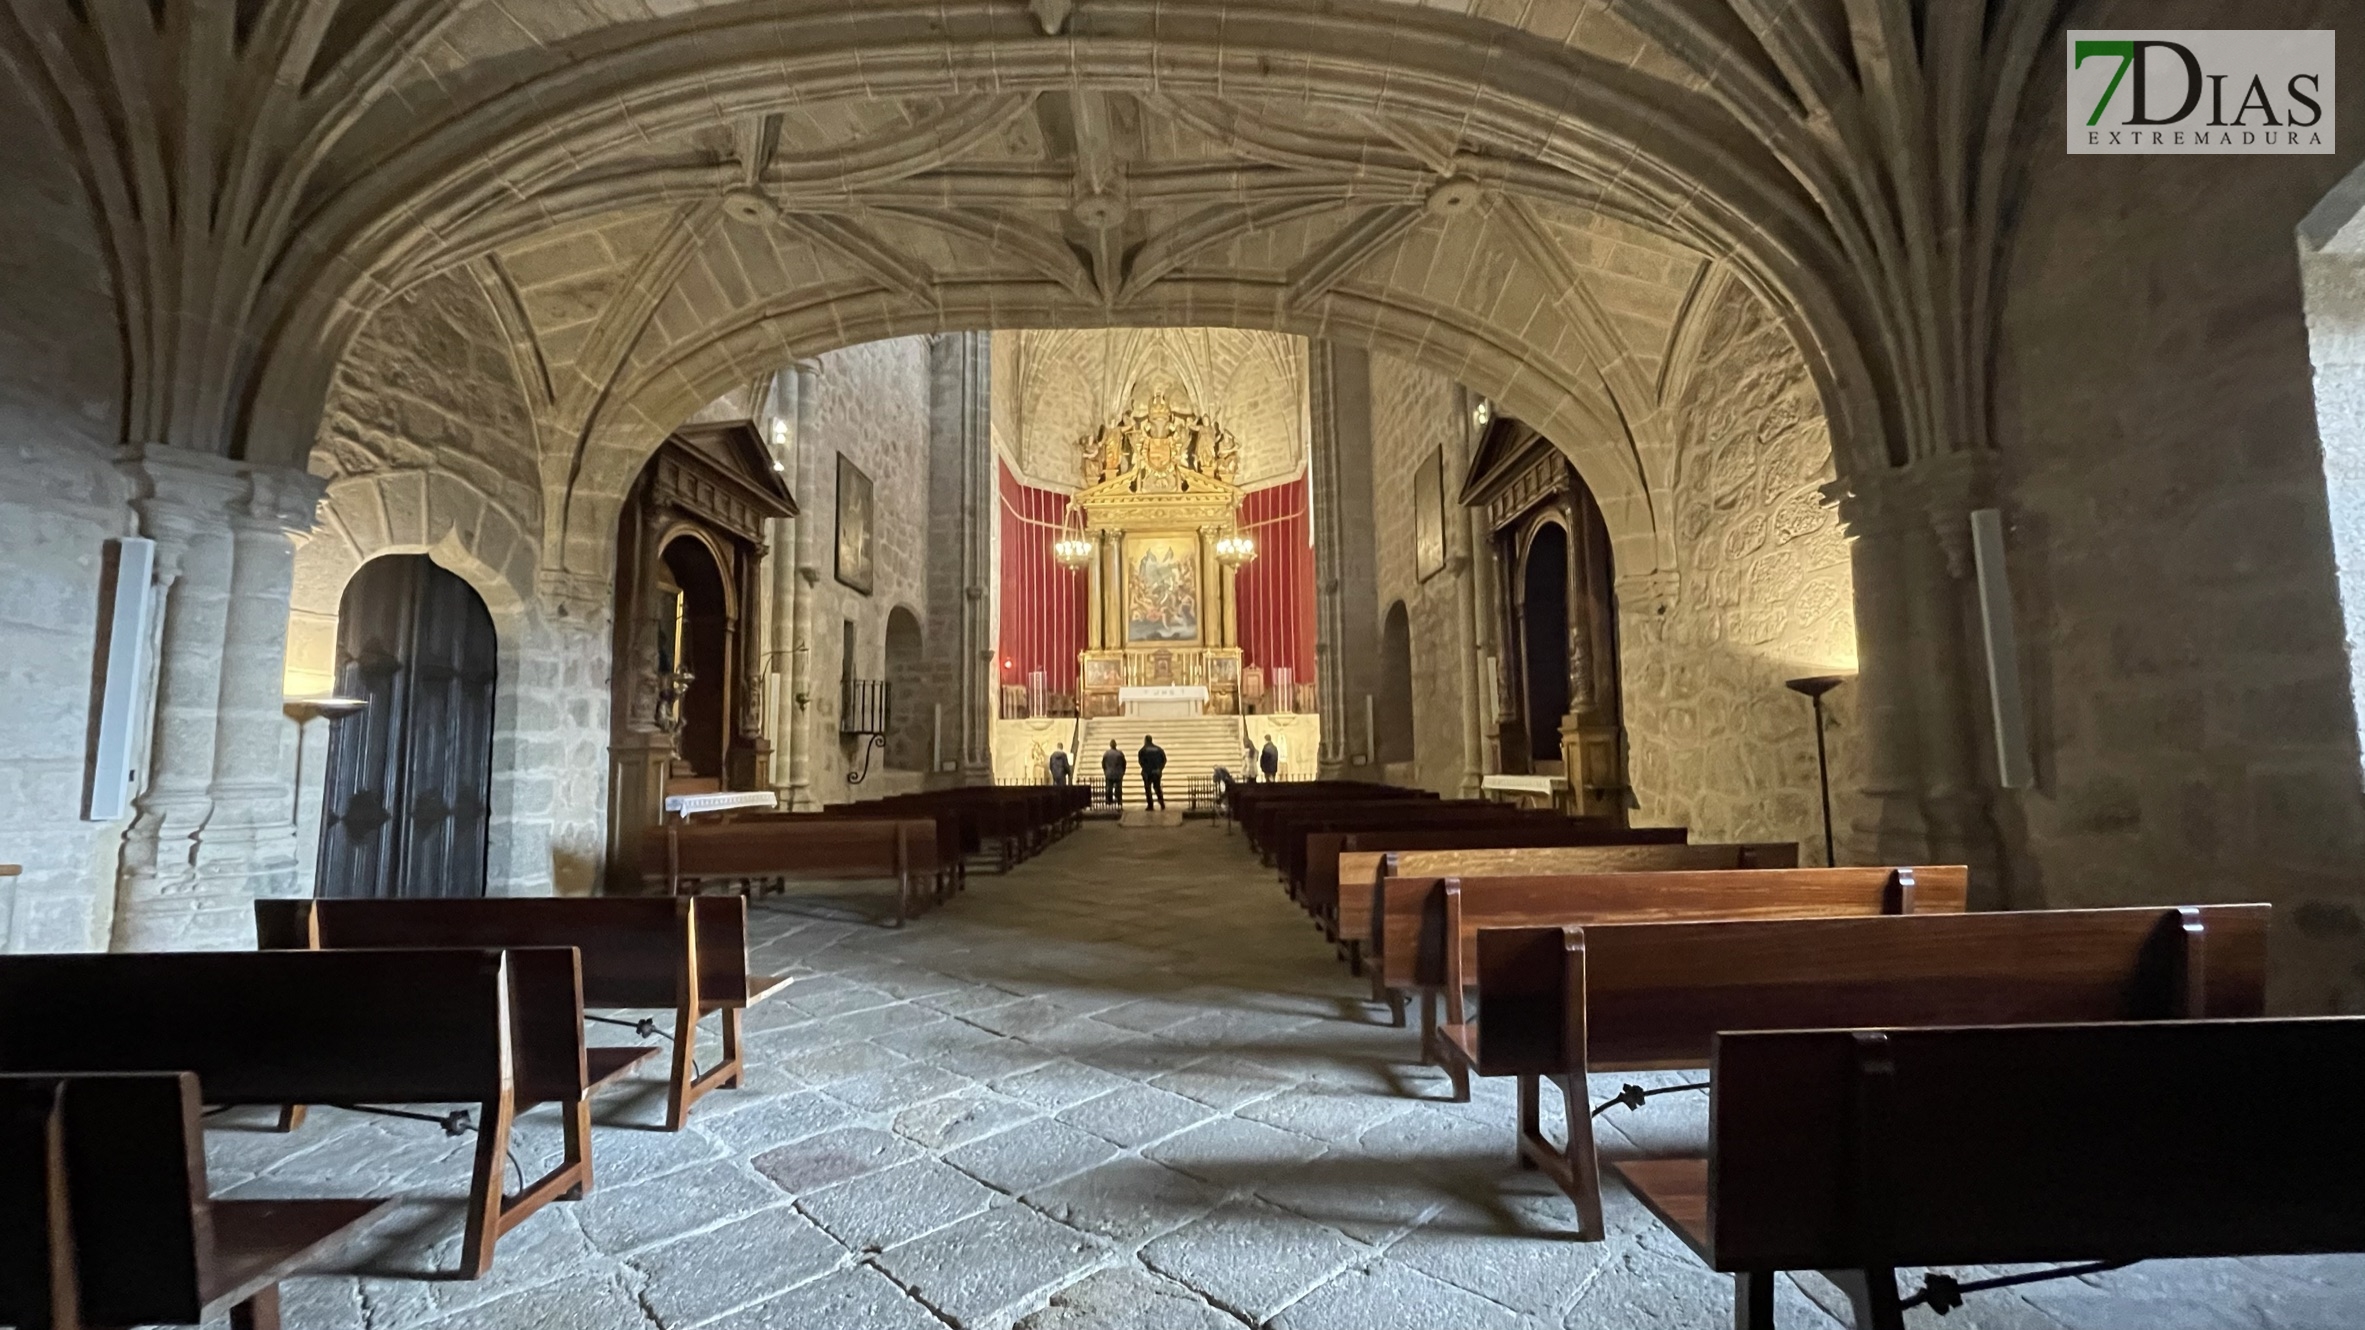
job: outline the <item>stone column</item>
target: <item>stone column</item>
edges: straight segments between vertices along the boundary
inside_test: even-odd
[[[290,529],[308,530],[323,484],[303,472],[255,466],[158,445],[130,451],[121,464],[133,484],[142,532],[157,542],[161,619],[146,778],[121,855],[112,946],[125,951],[240,946],[252,937],[248,903],[255,895],[294,889],[291,771],[282,762],[288,722],[281,708],[292,561]]]
[[[1102,619],[1104,636],[1099,646],[1104,650],[1118,650],[1123,648],[1127,632],[1122,565],[1122,532],[1101,532],[1100,564],[1102,572],[1099,586],[1103,607]]]
[[[1863,790],[1871,805],[1872,825],[1850,828],[1859,849],[1886,863],[1967,863],[1973,868],[1975,903],[1994,907],[2006,898],[1999,842],[1973,739],[1981,723],[1980,675],[1970,659],[1968,512],[1977,505],[1985,483],[1977,458],[1962,453],[1844,482],[1841,514],[1853,542],[1859,661],[1857,709],[1865,744]]]
[[[819,710],[812,695],[814,623],[822,556],[820,533],[827,526],[820,516],[834,505],[834,486],[826,495],[819,442],[813,435],[813,418],[820,389],[820,370],[817,362],[798,362],[794,367],[796,390],[794,437],[793,489],[805,513],[795,524],[793,561],[784,556],[783,564],[793,562],[794,573],[790,619],[789,676],[783,706],[783,735],[789,751],[784,799],[790,809],[810,811],[821,806],[813,790],[812,767],[815,725]]]
[[[958,720],[958,759],[962,784],[991,784],[991,726],[995,713],[995,633],[991,614],[992,544],[996,505],[990,410],[990,334],[953,332],[929,339],[930,425],[928,575],[929,605],[925,652],[938,694]]]
[[[1199,528],[1198,560],[1199,567],[1201,642],[1209,647],[1226,645],[1221,639],[1221,568],[1214,556],[1214,543],[1221,533],[1221,528],[1209,525]]]
[[[1324,779],[1371,774],[1364,700],[1374,692],[1379,654],[1371,456],[1369,359],[1360,351],[1317,341],[1310,352],[1311,467],[1317,601],[1317,679],[1322,737],[1319,773]]]

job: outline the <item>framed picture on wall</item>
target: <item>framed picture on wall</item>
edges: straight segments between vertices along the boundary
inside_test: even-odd
[[[866,595],[872,593],[874,572],[873,495],[872,479],[842,453],[837,457],[835,576],[838,581]]]
[[[1415,472],[1413,490],[1416,566],[1417,577],[1424,581],[1444,570],[1446,564],[1445,503],[1443,492],[1443,461],[1441,448],[1433,451]]]
[[[1126,535],[1124,542],[1128,645],[1196,645],[1201,638],[1201,589],[1199,583],[1199,537],[1195,535]]]

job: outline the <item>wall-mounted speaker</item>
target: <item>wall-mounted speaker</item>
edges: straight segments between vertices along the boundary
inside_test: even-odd
[[[2035,783],[2028,743],[2024,699],[2019,667],[2012,598],[2007,570],[2003,520],[1999,509],[1980,509],[1970,515],[1999,781],[2004,789],[2026,789]]]
[[[111,542],[99,622],[103,633],[99,646],[101,664],[85,817],[92,821],[112,821],[124,815],[139,781],[134,761],[135,721],[147,671],[147,630],[153,598],[154,541],[131,536]]]

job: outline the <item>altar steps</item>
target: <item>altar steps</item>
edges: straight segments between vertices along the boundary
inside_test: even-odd
[[[1138,752],[1145,734],[1153,735],[1168,757],[1164,788],[1171,807],[1211,807],[1214,769],[1221,765],[1237,776],[1245,776],[1248,766],[1241,716],[1207,716],[1184,718],[1117,717],[1086,720],[1077,760],[1078,776],[1099,788],[1101,755],[1115,739],[1128,764],[1124,796],[1128,804],[1139,803],[1141,792]]]

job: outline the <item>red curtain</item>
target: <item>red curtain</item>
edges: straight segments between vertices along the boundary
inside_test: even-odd
[[[1311,540],[1309,478],[1303,477],[1244,496],[1240,526],[1256,540],[1257,558],[1242,568],[1238,580],[1240,638],[1246,664],[1265,668],[1269,680],[1275,666],[1290,666],[1300,684],[1315,680],[1314,649],[1315,635],[1314,564]]]
[[[1005,685],[1026,685],[1031,670],[1044,670],[1048,692],[1072,694],[1076,682],[1077,656],[1085,644],[1088,607],[1088,571],[1062,568],[1052,553],[1070,497],[1066,493],[1025,485],[997,458],[1000,499],[1000,646],[999,677]]]

